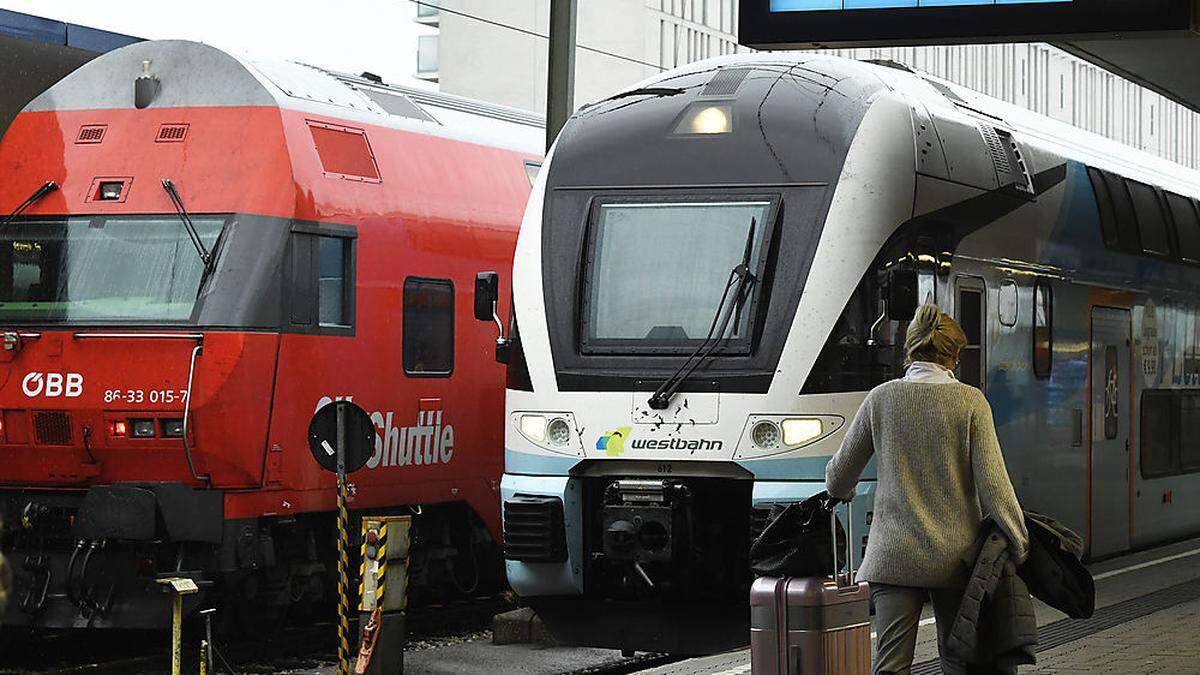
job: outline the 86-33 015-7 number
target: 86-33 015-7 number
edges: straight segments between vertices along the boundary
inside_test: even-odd
[[[187,395],[187,390],[183,389],[146,390],[142,389],[109,389],[104,391],[104,403],[111,403],[117,402],[131,404],[139,404],[144,403],[169,405],[186,401]]]

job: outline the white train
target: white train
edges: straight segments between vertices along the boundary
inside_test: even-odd
[[[858,62],[811,54],[754,54],[718,58],[669,72],[576,113],[558,140],[531,196],[516,252],[508,359],[506,467],[502,486],[507,570],[512,587],[540,613],[562,640],[631,650],[712,651],[746,640],[749,545],[769,504],[801,500],[823,489],[824,466],[868,389],[902,373],[903,330],[917,302],[933,300],[959,319],[971,340],[959,377],[984,389],[993,406],[1009,470],[1025,507],[1050,513],[1085,535],[1093,559],[1200,531],[1200,356],[1197,341],[1200,265],[1199,173],[893,64]],[[854,509],[860,553],[872,518],[871,466]]]

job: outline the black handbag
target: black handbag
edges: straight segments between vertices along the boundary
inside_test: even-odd
[[[751,570],[755,576],[786,577],[833,577],[835,569],[834,551],[845,551],[845,532],[839,520],[834,519],[835,526],[830,527],[835,501],[823,492],[798,503],[772,506],[766,527],[751,545],[749,556]],[[835,567],[840,570],[844,561],[840,555]],[[837,546],[832,542],[836,528]]]

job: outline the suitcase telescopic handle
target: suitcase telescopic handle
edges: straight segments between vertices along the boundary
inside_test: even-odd
[[[834,569],[833,576],[839,588],[849,587],[855,585],[855,571],[853,557],[853,511],[852,500],[845,502],[847,510],[846,560],[847,564],[847,584],[843,585],[841,581],[841,576],[837,567],[837,539],[836,534],[838,519],[835,506],[831,507],[831,524],[833,564]]]

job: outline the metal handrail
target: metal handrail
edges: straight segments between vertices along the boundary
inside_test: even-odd
[[[113,332],[109,333],[103,332],[76,332],[73,336],[77,339],[173,339],[202,341],[205,336],[201,333],[123,333]]]
[[[182,425],[181,439],[188,467],[193,479],[203,481],[211,485],[211,476],[198,474],[195,468],[189,444],[188,436],[191,400],[196,361],[202,350],[202,344],[198,344],[193,348],[190,360]]]

